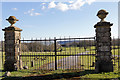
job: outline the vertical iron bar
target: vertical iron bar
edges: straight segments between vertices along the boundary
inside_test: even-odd
[[[45,55],[47,53],[47,49],[46,40],[46,36],[45,39],[45,43],[44,41],[45,45]],[[44,55],[43,57],[43,64],[44,62],[43,66],[45,63],[44,59],[45,57]],[[46,68],[47,70],[47,66],[45,66]]]
[[[31,48],[32,52],[32,55],[33,55],[33,44],[34,44],[32,40],[33,40],[31,37],[31,43],[32,47],[31,45],[32,50]],[[35,57],[36,56],[31,56],[29,56],[33,58],[35,66],[34,67],[36,66]]]
[[[65,45],[64,48],[65,51],[63,55],[66,55],[66,45],[67,47],[66,43],[63,44]],[[62,65],[63,63],[62,67],[64,70],[64,56],[62,56],[63,60],[62,61]],[[64,42],[65,40],[65,35],[64,37]]]
[[[22,41],[21,45],[21,49],[23,47],[24,48],[23,44],[25,44],[23,42],[25,41]],[[23,63],[23,68],[25,64],[24,59],[21,55],[23,61],[22,65]],[[23,52],[20,54],[24,55],[24,53],[23,48],[21,51]],[[23,39],[24,39],[24,38],[23,37]]]
[[[49,52],[51,56],[50,43],[50,36],[49,39],[49,43],[48,48],[49,46]],[[49,67],[49,58],[50,56],[48,56],[48,61],[47,62],[48,66],[48,70],[50,70]]]
[[[83,56],[84,57],[84,60],[83,61],[86,61],[86,62],[84,62],[85,68],[86,69],[87,65],[86,65],[87,61],[85,60],[86,59],[86,55],[85,54],[86,54],[86,43],[85,43],[85,39],[84,39],[84,52],[83,55],[85,55],[85,56]]]
[[[91,67],[89,69],[89,66],[91,66],[91,55],[92,56],[90,52],[89,51],[90,56],[88,56],[88,69],[92,70],[91,69]],[[91,46],[90,42],[90,38],[88,41],[89,45],[89,50]]]
[[[29,66],[35,67],[34,66],[34,61],[31,60],[31,55],[29,49],[29,47],[28,50],[26,50],[30,56],[29,59],[30,57],[29,63],[33,62],[33,64]],[[27,46],[28,47],[29,41],[26,42]]]
[[[53,40],[53,50],[52,55],[54,55],[54,56],[51,57],[51,61],[53,62],[55,55],[55,46],[54,47],[55,44]],[[50,65],[55,67],[54,64],[52,64]],[[54,68],[53,67],[53,69],[54,69]]]
[[[49,67],[51,71],[51,57],[52,56],[48,56],[49,60]],[[53,50],[54,47],[51,46],[51,44],[52,41],[50,41],[50,54],[51,55],[52,55],[51,51],[52,52],[51,47],[52,47]],[[49,39],[51,40],[50,37]]]
[[[6,50],[3,48],[3,45],[4,45],[4,41],[1,42],[2,45],[2,67],[4,64],[3,64],[3,51]],[[4,49],[4,50],[3,50]],[[4,59],[5,59],[5,58]],[[5,60],[4,61],[5,61]]]
[[[25,54],[26,56],[24,49],[24,37],[23,39],[23,54]],[[24,56],[23,60],[24,58],[24,66],[26,66],[25,63],[26,65],[25,58]]]
[[[40,55],[40,44],[41,46],[40,41],[38,41],[38,45],[39,43],[37,50],[37,55]],[[40,61],[39,63],[40,56],[38,56],[38,70],[40,67]]]
[[[120,39],[118,35],[118,72],[120,72],[120,68],[119,70],[120,66],[120,60],[119,62],[120,58],[120,49],[119,51],[120,47],[119,43],[120,45]]]
[[[97,51],[96,46],[96,37],[94,37],[94,41],[95,51],[95,57],[94,55],[95,59],[95,63],[96,61],[96,55]],[[94,67],[95,69],[95,66]]]
[[[73,55],[75,53],[76,54],[75,44],[76,46],[75,42],[75,38],[74,40],[73,38],[74,42],[73,41],[74,49],[73,47],[74,51],[72,54]],[[73,68],[75,71],[75,56],[72,56],[73,58]]]
[[[35,50],[34,55],[38,54],[37,53],[37,47],[39,44],[38,45],[37,41],[35,41]],[[36,71],[38,68],[38,57],[36,55],[36,62],[37,60],[36,65]],[[37,40],[37,38],[35,39]]]
[[[82,39],[81,42],[81,47],[80,51],[81,55],[81,66],[83,70],[83,65],[84,67],[83,62],[83,45],[84,43]]]
[[[80,60],[79,63],[79,68],[80,70],[81,60],[81,56],[78,56],[78,60]],[[80,53],[80,38],[79,40],[79,55]]]
[[[61,66],[63,70],[64,68],[64,56],[61,56],[63,60],[60,62],[62,62],[62,66]],[[66,46],[64,46],[64,49],[65,51],[63,55],[65,55],[66,51],[66,47],[65,49]],[[65,41],[64,39],[63,41]],[[64,43],[64,45],[65,45],[65,44]]]
[[[113,53],[114,57],[114,66],[115,64],[115,38],[113,36],[113,44],[114,48],[113,46],[114,55]]]
[[[119,41],[118,43],[119,37],[115,40],[117,40],[117,46],[118,52],[117,50],[118,54],[116,55],[118,58],[117,57],[118,60],[118,67],[119,69]]]
[[[75,55],[76,55],[77,51],[76,53],[76,47],[77,43],[74,38],[75,44],[74,42],[75,46]],[[77,66],[76,62],[76,58],[77,56],[73,56],[75,57],[75,63],[74,67],[75,65],[75,71],[76,69],[76,64]]]
[[[56,37],[54,37],[54,47],[55,51],[54,49],[55,53],[55,70],[57,70],[57,52],[56,41]]]
[[[62,68],[62,64],[61,62],[58,62],[58,65],[60,65],[60,63]],[[62,52],[63,55],[63,52],[61,50],[59,56]],[[60,45],[61,48],[59,49],[62,49],[62,46]],[[61,36],[60,38],[60,43],[61,41]],[[59,57],[58,55],[58,59],[59,61]],[[61,56],[60,55],[60,57],[61,57]]]
[[[21,55],[20,57],[21,53],[20,55],[21,51],[20,48],[21,48],[20,44],[21,46],[21,41],[19,39],[19,70],[21,65],[20,63]]]
[[[89,68],[89,59],[90,55],[89,57],[89,52],[86,54],[88,54],[87,58],[88,56],[88,62],[87,60],[88,66],[88,70]],[[89,39],[86,41],[88,42],[87,47],[87,48],[92,46],[90,44],[88,41],[91,40]]]
[[[70,35],[69,38],[69,43],[70,53],[71,55],[71,48],[70,39]],[[71,69],[70,60],[71,62],[71,57],[69,57],[69,69]]]
[[[50,50],[51,52],[52,50],[52,54],[50,51],[50,54],[51,55],[53,55],[54,46],[53,48],[53,45],[52,47],[53,43],[51,45],[51,41],[50,43],[51,47],[50,45]],[[51,58],[53,58],[53,56],[52,57],[50,56],[50,70],[53,68],[51,68],[52,64],[51,66],[52,62],[52,59]],[[50,39],[51,39],[51,38],[50,37]]]
[[[90,53],[90,66],[92,65],[91,62],[92,62],[91,57],[92,57],[91,52],[91,42],[89,38],[90,51],[89,55]],[[90,68],[91,71],[91,67]]]
[[[43,45],[42,41],[41,41],[41,45],[40,52],[42,55],[43,51]],[[42,70],[42,59],[41,61],[42,57],[41,55],[40,57],[40,62],[41,66],[40,64],[40,70]],[[41,40],[41,38],[39,39]]]
[[[64,41],[65,39],[66,44],[68,44],[66,47],[65,45],[65,53],[63,57],[63,61],[62,59],[63,63],[63,67],[64,65],[63,69],[66,69],[67,68],[66,63],[66,56],[68,52],[68,50],[67,52],[68,46],[69,44],[66,42],[67,41],[64,35]],[[66,48],[67,48],[67,49],[66,49]]]

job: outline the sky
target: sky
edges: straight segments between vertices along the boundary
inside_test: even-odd
[[[52,0],[0,0],[3,2],[50,2],[54,0]],[[120,0],[87,0],[85,1],[89,1],[102,2],[118,2]],[[76,0],[55,0],[53,1],[62,2],[74,1],[78,1]]]
[[[120,38],[120,30],[119,32],[120,28],[120,1],[118,4],[118,35]]]
[[[75,37],[94,37],[95,35],[95,30],[94,26],[97,22],[101,21],[100,20],[96,15],[99,10],[104,9],[109,13],[106,18],[105,20],[109,22],[113,23],[112,30],[111,29],[112,35],[112,36],[117,37],[118,35],[118,0],[115,0],[111,1],[111,0],[104,2],[97,0],[78,0],[72,1],[72,0],[61,2],[54,0],[53,2],[53,0],[38,2],[16,2],[13,0],[10,1],[12,2],[8,2],[8,0],[2,0],[2,2],[0,4],[2,6],[0,9],[2,14],[0,20],[2,22],[0,26],[1,31],[0,32],[3,35],[1,36],[0,34],[0,39],[3,40],[4,34],[5,33],[1,30],[11,25],[5,20],[11,16],[15,16],[20,21],[16,22],[15,26],[20,28],[24,31],[21,32],[21,37],[25,39],[29,39],[34,38],[32,39],[41,38],[47,38],[52,37],[50,38],[59,37],[70,37],[68,36]]]

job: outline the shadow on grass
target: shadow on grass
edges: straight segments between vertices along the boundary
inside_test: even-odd
[[[43,75],[39,74],[35,76],[33,75],[28,76],[24,77],[8,77],[1,79],[4,80],[60,80],[58,79],[67,80],[81,80],[79,79],[88,80],[120,80],[120,78],[116,79],[90,79],[86,78],[88,79],[82,78],[79,77],[82,76],[83,76],[87,74],[98,74],[93,70],[84,70],[86,71],[75,72],[61,73],[56,73],[48,75]],[[33,73],[34,75],[34,72],[30,72]],[[24,75],[24,70],[23,73]]]
[[[42,75],[38,74],[37,76],[33,76],[21,77],[8,77],[1,79],[4,80],[47,80],[60,79],[65,78],[63,79],[67,79],[70,80],[68,79],[75,77],[79,77],[80,80],[80,76],[82,76],[88,74],[92,74],[97,73],[93,70],[84,70],[86,71],[76,72],[62,73],[59,74],[57,73],[49,75]],[[73,79],[71,79],[71,80],[72,80]]]

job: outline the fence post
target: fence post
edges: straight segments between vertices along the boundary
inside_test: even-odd
[[[54,45],[55,57],[55,70],[57,70],[57,51],[56,40],[56,36],[54,39]]]
[[[3,60],[4,56],[3,58],[4,49],[3,51],[4,48],[3,44],[4,46],[4,41],[1,42],[2,46],[2,67],[3,65]]]
[[[19,69],[20,69],[19,65],[19,61],[20,57],[19,59],[20,52],[19,50],[20,48],[20,41],[19,41],[21,38],[21,33],[22,29],[19,28],[14,26],[14,24],[17,23],[15,22],[19,20],[15,18],[17,17],[13,16],[11,16],[7,19],[6,20],[12,25],[8,27],[7,27],[4,29],[1,30],[5,31],[5,35],[4,33],[5,37],[4,36],[5,40],[5,59],[4,70],[7,71],[13,71]]]
[[[95,71],[98,72],[112,72],[113,70],[112,54],[111,49],[111,28],[110,27],[114,24],[112,24],[109,22],[104,21],[104,19],[107,15],[109,13],[104,10],[100,10],[97,15],[101,20],[101,21],[97,23],[94,27],[95,29],[96,27],[96,51],[97,49],[96,53],[97,51],[96,56]]]
[[[120,72],[120,37],[119,39],[120,36],[118,36],[118,44],[117,42],[118,46],[118,72]]]

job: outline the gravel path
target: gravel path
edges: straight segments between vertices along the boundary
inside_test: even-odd
[[[81,55],[85,55],[90,51],[86,51],[86,52],[75,54],[78,55],[79,55],[79,56],[71,56],[57,60],[57,69],[69,69],[80,68],[80,58],[79,60],[80,54]],[[42,68],[47,69],[55,69],[55,62],[53,62],[42,66]],[[77,64],[77,65],[76,66],[76,64]]]
[[[61,59],[57,60],[57,69],[69,69],[80,68],[80,62],[81,62],[79,58],[81,54],[82,55],[91,55],[86,53],[90,52],[88,51],[87,50],[86,52],[75,54],[79,56],[71,56],[64,58],[64,57]],[[42,66],[41,68],[44,69],[55,69],[55,61],[50,63],[49,63]],[[115,57],[113,56],[118,57],[118,55],[112,55],[113,57]],[[93,53],[92,55],[94,55]],[[120,57],[120,56],[119,55],[119,57]]]

